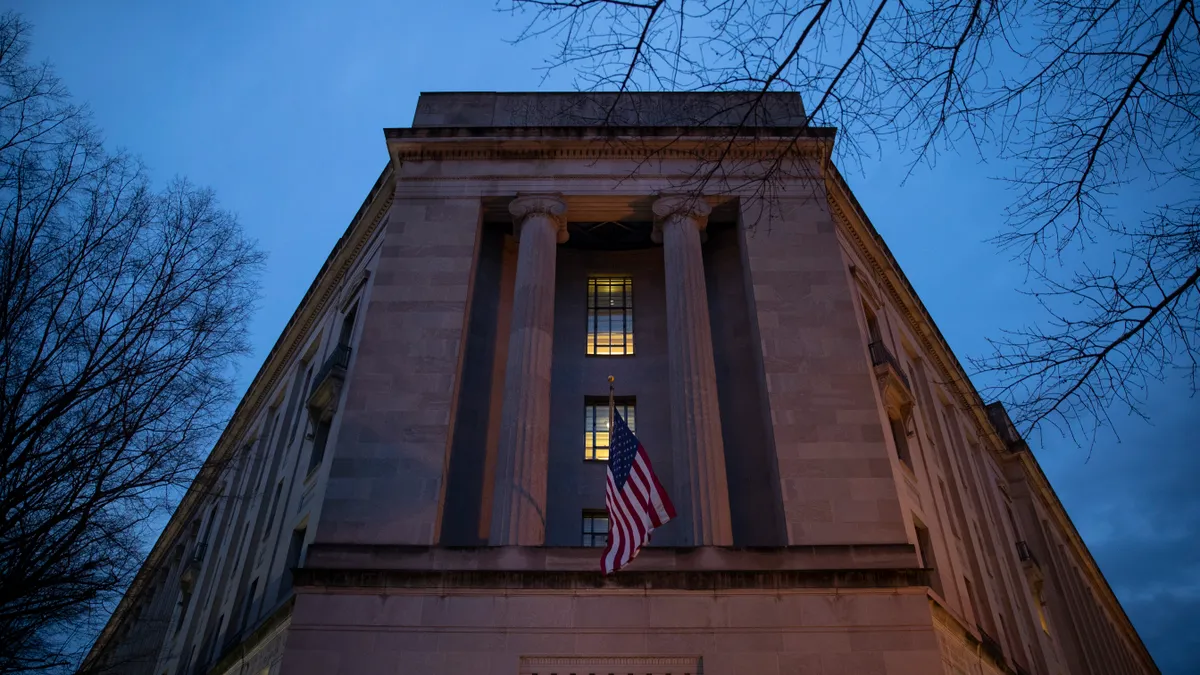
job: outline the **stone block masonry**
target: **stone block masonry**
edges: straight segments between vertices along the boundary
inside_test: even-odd
[[[770,407],[788,540],[791,545],[906,542],[904,524],[873,390],[872,378],[856,320],[855,308],[830,212],[821,187],[812,187],[822,195],[778,203],[769,214],[761,212],[753,202],[743,203],[740,226],[752,285],[752,296],[761,344],[768,400]],[[861,422],[849,425],[842,422],[848,416]]]
[[[842,591],[836,594],[825,591],[749,590],[706,592],[668,591],[510,591],[502,595],[444,589],[429,591],[388,589],[380,593],[302,594],[296,608],[282,671],[289,675],[394,673],[516,675],[524,662],[582,655],[614,661],[612,669],[580,669],[578,673],[652,673],[657,659],[690,657],[705,675],[794,675],[801,673],[836,675],[928,675],[944,671],[927,599],[919,589]],[[624,659],[625,669],[616,671],[617,659]],[[570,669],[541,669],[566,675]]]
[[[384,544],[429,544],[434,542],[460,351],[468,302],[474,253],[481,218],[479,199],[405,199],[392,205],[359,349],[350,372],[343,429],[332,459],[327,494],[315,541]]]

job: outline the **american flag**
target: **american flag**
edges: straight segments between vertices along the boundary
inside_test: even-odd
[[[647,543],[653,530],[674,518],[676,513],[670,499],[655,475],[646,451],[617,411],[612,411],[613,422],[607,478],[606,501],[610,524],[607,544],[601,562],[602,572],[606,575],[621,569],[635,558],[641,547]]]

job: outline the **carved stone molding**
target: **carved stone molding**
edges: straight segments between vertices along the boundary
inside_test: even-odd
[[[651,156],[656,160],[716,161],[758,160],[765,156],[777,156],[781,153],[791,157],[822,159],[827,157],[832,147],[831,141],[819,138],[807,139],[788,144],[791,139],[777,141],[744,141],[719,136],[706,138],[658,140],[589,138],[566,144],[561,139],[529,140],[524,148],[512,139],[504,139],[502,144],[494,139],[434,138],[417,138],[391,141],[393,155],[400,164],[423,161],[485,161],[620,160],[644,161]],[[556,140],[553,144],[545,140]]]
[[[566,227],[567,206],[561,195],[553,194],[520,195],[509,204],[509,211],[513,218],[515,236],[520,239],[521,231],[525,224],[532,218],[543,218],[549,221],[556,230],[557,243],[562,244],[569,240],[569,234]]]
[[[890,417],[895,418],[902,422],[906,422],[909,418],[913,407],[914,401],[911,393],[899,377],[897,371],[889,364],[882,364],[874,366],[877,380],[884,403]]]

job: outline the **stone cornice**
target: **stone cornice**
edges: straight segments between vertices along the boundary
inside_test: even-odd
[[[385,130],[390,154],[395,162],[472,160],[481,161],[562,160],[584,160],[619,159],[640,161],[679,160],[706,161],[760,161],[764,157],[787,155],[827,159],[832,149],[835,131],[825,128],[776,128],[764,129],[653,127],[504,127],[500,128],[422,128]]]
[[[387,213],[393,198],[393,166],[389,163],[382,172],[343,234],[336,244],[267,356],[214,446],[201,470],[185,494],[123,597],[89,652],[85,665],[101,653],[131,607],[140,597],[152,575],[156,573],[178,537],[210,491],[210,487],[220,477],[222,469],[238,447],[238,442],[249,434],[252,424],[294,356],[305,344],[315,321],[330,302],[338,297],[344,277],[353,265]]]
[[[933,361],[946,386],[964,409],[971,412],[970,418],[986,448],[999,463],[1013,456],[988,419],[984,402],[889,250],[835,167],[830,163],[827,168],[826,179],[830,206],[843,233],[851,240],[859,254],[870,266],[870,276],[891,299],[895,308],[901,311],[909,328],[921,343],[925,354]],[[1034,488],[1090,577],[1092,586],[1102,590],[1103,602],[1134,643],[1138,645],[1148,663],[1153,663],[1140,638],[1095,562],[1085,544],[1031,452],[1023,451],[1018,454],[1030,483]]]

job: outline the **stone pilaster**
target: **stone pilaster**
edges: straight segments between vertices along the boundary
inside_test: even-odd
[[[566,241],[565,203],[556,196],[546,195],[519,196],[509,206],[519,244],[504,392],[489,542],[493,545],[542,545],[545,538],[545,507],[546,503],[556,246]]]
[[[654,239],[663,244],[666,282],[672,441],[675,485],[671,497],[679,509],[684,532],[682,545],[732,545],[732,531],[711,333],[700,237],[711,209],[702,199],[689,196],[666,196],[658,199],[653,206],[656,221]]]

